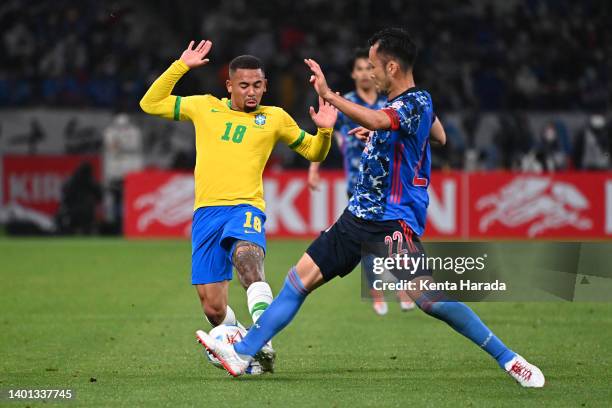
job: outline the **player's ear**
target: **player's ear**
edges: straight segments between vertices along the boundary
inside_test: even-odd
[[[226,80],[226,86],[228,93],[231,93],[232,91],[232,84],[230,80]]]
[[[387,63],[387,67],[386,67],[388,75],[393,76],[397,71],[399,67],[399,66],[396,61],[392,60]]]
[[[263,92],[265,93],[267,90],[267,86],[268,82],[266,78],[264,78],[263,83]]]

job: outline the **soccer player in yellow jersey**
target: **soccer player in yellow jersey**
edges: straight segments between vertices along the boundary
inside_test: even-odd
[[[211,95],[177,96],[171,94],[176,82],[191,69],[206,65],[212,45],[211,41],[201,41],[195,48],[193,40],[179,58],[153,83],[140,102],[141,108],[147,113],[169,119],[192,121],[195,127],[196,161],[195,172],[195,200],[192,233],[192,283],[196,288],[207,320],[214,326],[222,324],[238,325],[235,314],[228,304],[228,287],[234,265],[241,284],[246,289],[248,307],[254,323],[273,300],[272,292],[265,280],[263,264],[265,252],[265,207],[262,179],[263,170],[275,144],[281,141],[310,161],[324,161],[330,147],[332,130],[337,116],[337,109],[320,99],[318,112],[310,107],[310,115],[318,130],[314,136],[301,129],[287,112],[278,107],[259,105],[268,83],[260,59],[246,55],[235,58],[229,65],[229,79],[226,83],[229,98],[219,99]],[[274,351],[269,346],[259,359],[264,370],[271,371],[274,358]]]

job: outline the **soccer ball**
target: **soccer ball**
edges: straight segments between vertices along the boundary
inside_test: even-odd
[[[218,341],[223,342],[227,344],[233,344],[240,341],[245,337],[247,333],[245,329],[241,327],[234,325],[221,325],[212,329],[208,334]],[[223,368],[220,362],[210,353],[205,349],[205,354],[209,361],[215,366],[223,370]]]

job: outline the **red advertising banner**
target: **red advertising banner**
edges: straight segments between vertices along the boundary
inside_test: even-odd
[[[549,175],[501,173],[474,173],[469,175],[469,238],[503,237],[514,238],[612,238],[612,173],[561,173]]]
[[[427,222],[424,234],[424,238],[449,239],[457,239],[467,236],[468,218],[467,220],[465,207],[468,197],[466,193],[466,188],[468,181],[468,177],[467,173],[455,172],[434,172],[431,177],[430,184],[428,188],[429,200],[429,206],[427,212]]]
[[[342,171],[324,172],[318,190],[313,192],[308,189],[306,171],[289,171],[276,173],[271,172],[264,175],[264,188],[267,206],[266,211],[267,219],[265,227],[268,237],[313,237],[330,226],[341,213],[347,205],[346,188]],[[125,234],[130,237],[189,237],[192,216],[193,194],[193,178],[192,174],[163,172],[143,172],[131,174],[125,181]],[[468,236],[467,185],[469,175],[458,172],[444,173],[435,173],[429,189],[430,201],[426,234],[426,238],[457,239]]]
[[[430,200],[425,239],[550,238],[612,238],[612,173],[568,173],[552,175],[536,175],[500,172],[486,173],[437,172],[432,175],[429,191]],[[265,225],[268,237],[313,237],[330,226],[346,207],[347,202],[343,172],[323,172],[319,191],[309,192],[305,171],[289,171],[278,173],[265,173],[264,182],[267,221]],[[130,237],[189,237],[193,200],[193,175],[184,173],[144,172],[131,174],[126,181],[125,218],[125,234]]]
[[[186,237],[190,236],[193,212],[194,194],[194,185],[193,174],[185,173],[158,171],[147,171],[129,174],[125,179],[124,186],[124,234],[129,237]]]
[[[13,203],[34,211],[51,216],[55,214],[59,206],[62,186],[65,182],[81,163],[88,162],[92,164],[94,171],[94,175],[99,181],[101,174],[100,160],[97,156],[81,155],[4,155],[2,161],[3,206]]]

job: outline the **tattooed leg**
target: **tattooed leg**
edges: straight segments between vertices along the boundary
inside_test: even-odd
[[[233,261],[238,277],[243,287],[247,290],[248,308],[254,322],[256,322],[259,317],[272,301],[273,298],[271,288],[265,280],[264,267],[264,252],[261,247],[251,242],[239,240],[234,246]]]

